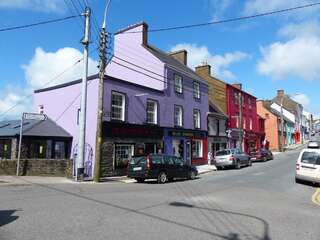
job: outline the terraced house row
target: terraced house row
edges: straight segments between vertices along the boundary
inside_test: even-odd
[[[148,24],[140,23],[128,27],[116,33],[114,37],[114,56],[107,66],[104,82],[103,111],[103,136],[101,168],[102,176],[125,175],[127,164],[131,157],[135,155],[154,153],[162,153],[180,156],[189,164],[196,165],[207,164],[216,151],[227,148],[241,148],[248,153],[252,149],[270,145],[270,141],[274,141],[270,134],[266,135],[265,120],[269,121],[268,114],[259,110],[259,116],[257,110],[256,97],[244,91],[241,84],[229,84],[213,76],[210,65],[204,64],[200,65],[194,70],[187,66],[188,54],[186,50],[182,49],[176,52],[167,53],[151,45],[148,40]],[[45,114],[68,134],[73,139],[62,146],[49,145],[48,141],[58,141],[62,136],[37,136],[36,149],[32,152],[35,158],[51,158],[58,155],[46,155],[47,152],[57,152],[61,147],[66,158],[76,159],[79,127],[80,99],[76,101],[81,89],[81,80],[75,80],[67,83],[43,89],[36,90],[34,94],[34,110]],[[94,150],[96,146],[96,134],[98,103],[98,75],[93,75],[88,78],[87,108],[85,173],[88,178],[92,177],[95,164]],[[0,157],[9,156],[14,159],[16,155],[16,146],[1,131],[6,128],[0,128]],[[10,143],[10,147],[1,145],[1,141]],[[15,134],[15,144],[18,139]],[[259,103],[258,108],[263,105]],[[15,146],[13,151],[11,146]]]

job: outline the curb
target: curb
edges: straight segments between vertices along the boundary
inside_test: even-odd
[[[313,194],[312,198],[312,202],[317,205],[320,206],[320,188],[317,188],[316,192]]]

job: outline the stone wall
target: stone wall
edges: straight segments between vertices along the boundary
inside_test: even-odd
[[[19,169],[20,175],[29,176],[52,176],[67,177],[72,178],[72,160],[66,159],[20,159],[20,165]],[[0,160],[0,175],[15,175],[16,171],[17,161],[15,160]]]

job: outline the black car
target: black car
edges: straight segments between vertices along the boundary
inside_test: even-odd
[[[146,179],[157,179],[158,183],[164,183],[168,181],[172,181],[173,179],[178,178],[195,179],[198,173],[196,168],[192,166],[186,165],[182,158],[174,156],[161,154],[149,154],[151,155],[133,157],[128,164],[127,174],[129,178],[133,178],[138,182],[142,182]]]
[[[273,160],[273,155],[271,151],[267,149],[263,148],[260,149],[251,151],[249,155],[250,155],[252,161],[262,161]]]

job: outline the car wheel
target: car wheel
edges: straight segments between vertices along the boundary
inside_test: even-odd
[[[235,167],[236,169],[240,169],[241,167],[239,159],[236,163]]]
[[[164,172],[160,172],[158,175],[157,181],[159,182],[157,183],[165,184],[163,183],[167,182],[168,178],[167,179],[167,174]]]
[[[252,162],[249,158],[248,162],[248,166],[252,166]]]
[[[264,156],[262,161],[265,162],[267,161],[267,158],[265,157]]]
[[[192,170],[193,171],[190,171],[189,175],[189,179],[192,180],[194,180],[196,177],[196,172]]]
[[[142,183],[146,180],[143,178],[136,178],[135,180],[139,183]]]

